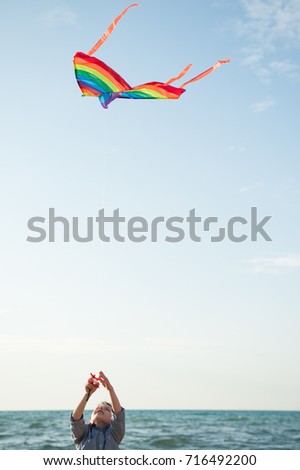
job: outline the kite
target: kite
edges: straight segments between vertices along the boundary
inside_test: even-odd
[[[87,54],[81,52],[77,52],[74,57],[74,63],[75,75],[83,96],[90,96],[97,97],[104,108],[107,109],[109,104],[117,98],[134,99],[179,99],[182,94],[186,91],[184,87],[191,83],[199,80],[209,74],[221,65],[230,61],[230,59],[218,60],[213,66],[191,79],[184,83],[179,87],[171,86],[171,84],[184,76],[192,66],[190,63],[180,74],[164,83],[155,81],[132,87],[115,71],[102,61],[92,56],[100,48],[110,35],[120,20],[131,7],[139,6],[139,4],[132,4],[123,10],[121,14],[115,18],[101,38]]]
[[[101,381],[100,374],[98,378],[97,376],[92,373],[90,373],[91,377],[88,381],[88,382],[97,388],[99,388],[100,384],[99,382]],[[88,401],[90,397],[91,391],[90,389],[87,394],[86,401]]]
[[[93,382],[92,383],[95,385],[99,385],[96,381],[96,383],[94,382],[95,380],[99,382],[100,380],[101,382],[100,374],[99,377],[95,377],[97,376],[92,373],[90,373],[91,377],[92,378],[88,380],[95,379],[91,381]]]

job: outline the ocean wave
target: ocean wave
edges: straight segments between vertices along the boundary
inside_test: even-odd
[[[48,424],[46,425],[44,422],[40,421],[36,422],[34,422],[29,424],[28,428],[31,429],[38,429],[45,428],[46,426],[48,427]]]
[[[263,412],[239,411],[235,412],[221,411],[133,411],[127,410],[126,434],[121,447],[125,450],[133,450],[137,449],[151,450],[193,449],[197,450],[208,449],[243,449],[274,450],[278,449],[291,450],[300,450],[300,431],[299,424],[300,412]],[[0,436],[0,450],[19,450],[23,449],[38,450],[64,450],[75,449],[71,439],[69,424],[69,411],[37,411],[33,412],[0,412],[0,426],[3,432]],[[16,433],[16,429],[22,429],[22,435]]]

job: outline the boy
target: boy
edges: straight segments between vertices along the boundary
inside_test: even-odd
[[[114,450],[119,449],[119,445],[124,437],[125,431],[125,411],[122,407],[112,385],[101,370],[97,379],[90,378],[85,386],[86,393],[71,415],[71,427],[73,440],[77,449],[84,450]],[[86,424],[83,418],[83,413],[90,396],[98,389],[100,383],[108,390],[112,404],[106,402],[102,402],[96,407],[92,413],[89,424]]]

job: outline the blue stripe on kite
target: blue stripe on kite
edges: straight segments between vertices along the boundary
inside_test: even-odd
[[[103,81],[98,77],[86,72],[76,71],[76,76],[77,80],[79,80],[84,83],[90,84],[94,87],[95,87],[103,92],[112,92],[113,90]]]
[[[92,91],[96,92],[97,93],[101,94],[105,93],[92,85],[88,84],[85,82],[78,80],[78,83],[79,87],[85,87]]]

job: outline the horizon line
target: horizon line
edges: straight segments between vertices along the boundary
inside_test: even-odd
[[[198,411],[211,411],[213,412],[218,411],[231,412],[229,411],[240,412],[300,412],[300,409],[259,409],[255,408],[251,409],[229,408],[228,409],[224,408],[209,408],[205,409],[205,408],[201,409],[193,408],[125,408],[125,411]],[[25,412],[46,411],[68,411],[73,409],[69,408],[39,408],[37,409],[0,409],[0,412]],[[86,408],[86,411],[90,411],[94,408]]]

